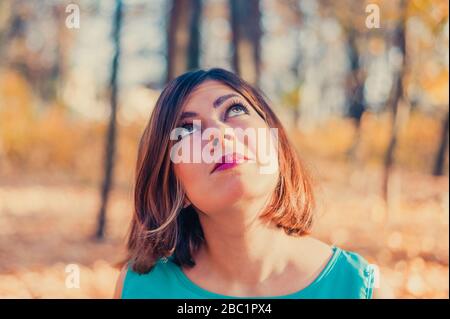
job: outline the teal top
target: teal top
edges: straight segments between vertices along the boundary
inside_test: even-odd
[[[374,279],[374,269],[365,259],[355,252],[347,251],[332,245],[333,252],[332,256],[324,268],[312,283],[299,291],[290,294],[278,296],[254,297],[250,296],[246,298],[295,299],[368,299],[372,298]],[[126,299],[145,299],[149,298],[162,299],[216,299],[243,298],[218,294],[207,290],[197,285],[188,278],[177,264],[176,265],[171,258],[158,261],[152,270],[145,274],[139,274],[133,271],[129,265],[124,279],[121,298]]]

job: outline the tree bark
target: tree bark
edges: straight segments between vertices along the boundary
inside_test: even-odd
[[[444,166],[446,154],[448,153],[449,133],[449,112],[448,110],[446,116],[443,121],[441,137],[439,146],[438,150],[436,154],[433,172],[434,177],[435,176],[442,176],[444,173]]]
[[[232,42],[233,46],[232,55],[232,65],[235,72],[240,75],[243,79],[256,86],[260,85],[259,84],[261,59],[260,50],[260,43],[262,35],[262,31],[260,23],[261,18],[261,14],[259,6],[259,0],[248,0],[244,1],[236,0],[230,0],[229,4],[230,10],[230,17],[232,32]]]
[[[170,12],[169,19],[167,46],[167,82],[181,74],[189,70],[198,68],[200,63],[200,32],[202,9],[202,0],[173,0]]]
[[[113,183],[113,173],[115,153],[116,144],[117,114],[118,86],[118,80],[119,62],[121,46],[120,45],[120,34],[122,23],[122,0],[116,0],[116,6],[113,21],[113,32],[112,36],[114,45],[114,54],[112,64],[112,69],[110,81],[110,101],[111,111],[109,119],[109,123],[107,132],[106,141],[104,172],[104,176],[101,191],[101,201],[96,232],[95,236],[98,240],[104,237],[106,221],[106,213],[108,205],[109,194]]]
[[[394,40],[396,45],[399,49],[402,57],[402,62],[397,74],[391,93],[389,104],[389,106],[391,113],[391,129],[389,141],[384,160],[384,168],[382,184],[382,196],[386,203],[388,202],[389,186],[389,181],[394,161],[394,155],[398,140],[398,133],[400,122],[399,116],[398,115],[399,105],[404,96],[403,80],[406,67],[406,40],[405,36],[406,20],[406,5],[405,1],[402,1],[401,6],[401,17],[395,32],[395,38]]]
[[[357,150],[359,145],[361,133],[361,119],[366,109],[364,98],[364,89],[365,77],[360,66],[359,58],[360,56],[356,41],[357,31],[351,27],[350,27],[347,33],[347,44],[350,62],[350,72],[347,85],[347,90],[349,105],[348,114],[353,120],[355,128],[355,136],[352,145],[347,153],[348,158],[351,162],[355,160]]]

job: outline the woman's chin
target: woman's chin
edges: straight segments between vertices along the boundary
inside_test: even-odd
[[[265,196],[273,190],[272,183],[268,183],[264,181],[255,180],[243,179],[238,176],[232,176],[223,183],[219,187],[215,189],[220,202],[228,203],[226,205],[232,205],[239,202],[260,197]]]

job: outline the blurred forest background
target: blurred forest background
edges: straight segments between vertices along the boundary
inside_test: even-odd
[[[449,191],[448,187],[449,99],[449,5],[447,0],[338,0],[107,0],[58,1],[54,0],[0,0],[0,297],[39,298],[111,298],[118,272],[114,264],[123,257],[126,234],[132,211],[132,188],[138,140],[159,93],[169,79],[192,68],[222,67],[236,72],[266,93],[315,179],[319,204],[314,234],[325,241],[359,253],[381,268],[380,284],[389,283],[396,298],[449,298]],[[68,288],[66,266],[76,264],[80,270],[80,288]],[[367,20],[374,3],[379,10],[380,28],[368,28]],[[68,27],[75,22],[76,7],[80,13],[79,28]]]

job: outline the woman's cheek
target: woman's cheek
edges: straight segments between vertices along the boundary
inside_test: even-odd
[[[175,171],[176,176],[177,176],[183,186],[184,189],[189,198],[192,199],[199,197],[199,195],[204,194],[207,189],[206,180],[205,182],[206,177],[203,171],[206,169],[205,164],[199,163],[180,163],[182,164],[177,164],[178,166]]]

